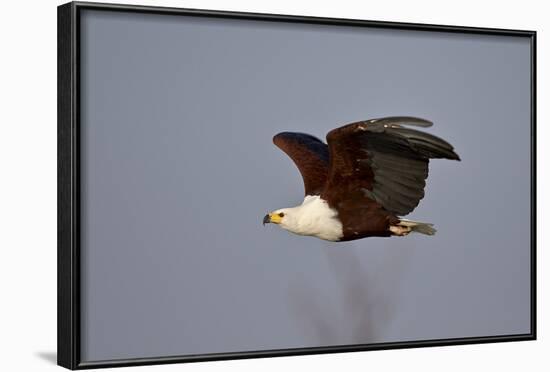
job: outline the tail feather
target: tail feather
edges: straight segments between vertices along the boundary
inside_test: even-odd
[[[400,221],[398,225],[405,227],[410,228],[410,231],[427,235],[433,235],[435,234],[437,230],[433,227],[433,225],[434,224],[415,221],[404,219],[400,219]]]

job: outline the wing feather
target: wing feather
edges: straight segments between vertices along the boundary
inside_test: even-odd
[[[274,136],[273,140],[274,144],[287,154],[293,161],[299,170],[304,182],[305,195],[319,195],[325,186],[328,172],[329,160],[329,153],[327,144],[312,135],[301,133],[287,132],[283,132]]]
[[[365,197],[375,201],[388,211],[398,215],[405,215],[414,210],[424,196],[425,181],[428,176],[429,159],[441,158],[461,160],[449,143],[440,138],[425,132],[404,127],[404,125],[423,127],[428,127],[433,124],[426,120],[412,117],[398,116],[353,123],[333,130],[327,135],[330,161],[327,182],[321,196],[334,206],[343,203],[350,194],[357,199],[357,194],[348,191],[358,188],[362,190]],[[364,203],[368,207],[369,201],[355,199],[355,206]]]

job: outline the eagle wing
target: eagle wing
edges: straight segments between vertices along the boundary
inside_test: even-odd
[[[425,181],[428,175],[428,159],[437,158],[460,160],[450,144],[440,138],[424,132],[404,127],[406,125],[421,127],[429,127],[433,124],[427,120],[411,117],[389,117],[353,123],[333,130],[327,134],[330,162],[327,182],[321,197],[336,207],[344,202],[349,205],[351,197],[354,207],[360,207],[362,203],[366,206],[374,201],[393,214],[403,216],[413,211],[424,196]]]
[[[301,174],[303,179],[305,191],[305,195],[320,195],[325,186],[327,178],[329,162],[329,152],[327,144],[312,135],[302,133],[284,132],[274,136],[273,140],[274,144],[287,154],[294,162]]]

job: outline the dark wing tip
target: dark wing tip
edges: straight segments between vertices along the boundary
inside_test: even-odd
[[[407,140],[419,154],[428,158],[442,158],[460,161],[460,157],[454,150],[453,146],[449,143],[441,138],[430,133],[415,129],[406,128],[407,125],[413,126],[428,127],[432,126],[431,122],[423,119],[411,117],[391,117],[377,120],[372,124],[374,126],[373,131],[382,131],[390,134],[397,135]]]
[[[431,157],[434,159],[438,159],[437,158],[450,160],[461,161],[461,159],[459,155],[452,149],[450,150],[446,150],[442,151],[438,156]]]
[[[276,145],[284,141],[292,140],[298,142],[304,142],[309,141],[323,143],[320,139],[312,135],[304,133],[296,132],[282,132],[277,134],[273,137],[273,141]]]
[[[288,132],[283,132],[276,134],[272,139],[274,144],[277,145],[282,141],[283,141],[286,136],[287,136]]]
[[[425,119],[409,116],[393,116],[389,117],[384,117],[384,118],[369,120],[377,124],[396,126],[408,126],[425,127],[423,128],[431,127],[434,123],[430,121]]]

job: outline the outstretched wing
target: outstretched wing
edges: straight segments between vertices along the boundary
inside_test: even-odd
[[[361,203],[361,198],[367,198],[375,201],[388,211],[397,215],[405,215],[413,211],[424,196],[425,181],[428,175],[429,158],[443,158],[460,160],[449,143],[431,134],[403,127],[406,125],[422,127],[428,127],[433,124],[427,120],[411,117],[389,117],[354,123],[335,129],[328,133],[327,140],[330,156],[330,164],[327,184],[322,197],[333,205],[343,202],[350,202],[344,198],[353,197],[355,203]]]
[[[319,195],[325,186],[328,172],[329,158],[328,146],[317,138],[308,134],[301,133],[283,132],[274,136],[273,143],[286,153],[294,162],[298,168],[302,176],[305,190],[305,195]]]

